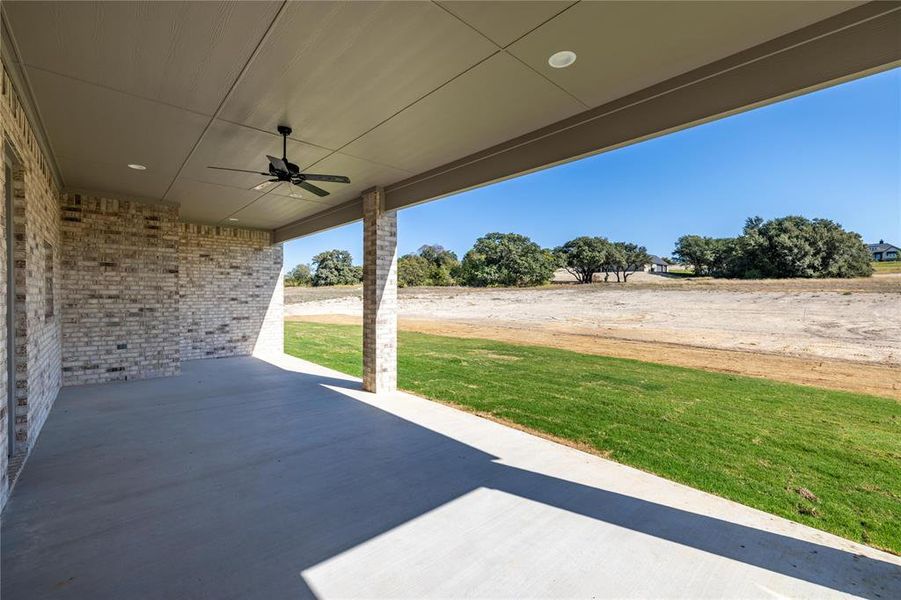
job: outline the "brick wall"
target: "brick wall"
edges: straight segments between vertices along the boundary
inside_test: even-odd
[[[271,244],[271,233],[263,231],[189,224],[182,224],[179,248],[180,280],[179,296],[180,300],[181,356],[183,360],[283,351],[283,309],[282,246]]]
[[[272,246],[270,232],[179,223],[177,207],[75,194],[62,194],[60,205],[62,224],[62,321],[63,375],[65,385],[177,375],[181,360],[242,355],[283,349],[282,246]]]
[[[14,215],[6,215],[5,202],[0,202],[0,320],[7,313],[6,232],[10,224],[15,235],[16,361],[16,399],[13,416],[7,409],[7,328],[0,325],[0,508],[5,504],[15,474],[35,442],[63,381],[69,385],[177,374],[182,359],[282,352],[282,246],[271,244],[270,232],[179,223],[177,208],[159,203],[143,203],[75,194],[60,194],[29,122],[4,67],[0,105],[0,148],[12,147],[16,167],[11,177],[15,206]],[[17,453],[11,462],[7,460],[7,422],[14,418]],[[4,184],[5,172],[0,168],[0,185]]]
[[[27,369],[17,364],[17,390],[20,406],[24,401],[26,409],[26,424],[18,423],[21,416],[17,414],[17,443],[30,449],[49,412],[61,385],[61,337],[60,320],[57,312],[49,313],[48,309],[59,305],[59,291],[48,277],[51,273],[54,278],[59,271],[59,253],[60,239],[57,192],[45,185],[41,176],[32,169],[26,169],[24,181],[24,217],[25,259],[24,278],[25,302],[21,299],[20,278],[17,274],[17,309],[24,309],[25,326],[19,337],[24,337],[27,356]],[[21,206],[16,206],[15,221],[22,221]],[[15,229],[17,246],[21,244],[19,227]],[[17,254],[17,267],[21,264]],[[52,299],[46,296],[52,292]],[[23,380],[27,386],[22,389]]]
[[[4,325],[0,343],[0,456],[0,505],[4,504],[10,488],[10,480],[32,447],[56,397],[61,383],[60,370],[60,322],[57,312],[49,309],[59,305],[59,292],[53,281],[59,271],[59,241],[58,191],[51,176],[51,172],[7,72],[4,67],[0,89],[0,136],[12,149],[11,156],[17,164],[13,174],[13,188],[16,206],[14,215],[7,215],[3,201],[0,238],[0,319],[5,319],[7,309],[6,260],[5,244],[7,227],[11,224],[16,235],[17,273],[15,290],[18,310],[16,326],[20,339],[17,349],[17,370],[15,415],[7,415],[7,366],[6,339],[9,334]],[[11,416],[15,421],[16,455],[11,463],[7,462],[7,420]]]
[[[102,382],[172,375],[179,374],[178,287],[178,250],[179,228],[177,207],[158,203],[146,203],[75,194],[63,194],[61,198],[62,233],[61,266],[63,381],[65,385]]]
[[[6,234],[8,217],[6,207],[5,195],[6,185],[6,167],[0,163],[0,190],[4,190],[3,200],[0,204],[0,317],[3,321],[0,331],[0,509],[4,506],[10,489],[8,474],[8,419],[7,392],[8,375],[7,366],[7,330],[5,318],[7,307],[7,274]],[[5,139],[5,109],[5,93],[0,108],[0,133]]]

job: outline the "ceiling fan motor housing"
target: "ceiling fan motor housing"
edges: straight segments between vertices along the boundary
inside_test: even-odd
[[[277,170],[273,165],[269,164],[269,173],[273,176],[280,177],[282,180],[289,181],[291,176],[297,176],[300,172],[299,166],[291,162],[285,161],[285,164],[288,170],[287,172]]]

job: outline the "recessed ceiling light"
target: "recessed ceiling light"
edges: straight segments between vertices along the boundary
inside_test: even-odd
[[[300,194],[295,192],[293,192],[289,194],[290,197],[295,198],[302,198],[304,197]]]
[[[227,219],[229,220],[227,221],[236,222],[240,219],[232,217],[231,217]]]
[[[127,165],[129,168],[142,171],[147,169],[148,168],[144,165],[135,163],[132,163]]]
[[[573,64],[576,60],[577,56],[573,51],[566,50],[553,53],[548,60],[549,65],[554,68],[564,68]]]
[[[267,181],[257,185],[252,188],[254,190],[260,191],[268,187],[272,182]]]

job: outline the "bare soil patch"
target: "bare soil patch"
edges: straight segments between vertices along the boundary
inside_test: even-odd
[[[400,329],[458,337],[481,338],[567,349],[589,354],[613,356],[871,394],[901,399],[901,275],[885,275],[855,280],[785,280],[747,281],[671,278],[638,273],[628,284],[558,285],[526,289],[415,288],[399,291]],[[289,288],[286,292],[286,314],[289,318],[325,322],[359,322],[362,314],[361,287],[350,286],[342,288]]]

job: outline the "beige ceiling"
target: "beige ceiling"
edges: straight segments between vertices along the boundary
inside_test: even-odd
[[[4,12],[65,187],[180,203],[182,219],[274,229],[353,200],[367,187],[395,183],[854,7],[855,2],[477,2],[446,0],[435,2],[2,2]],[[266,154],[281,154],[276,124],[293,126],[287,156],[308,171],[348,175],[353,184],[321,184],[333,194],[323,199],[283,184],[254,190],[266,177],[209,170],[208,165],[266,170]],[[576,51],[579,59],[569,69],[551,69],[546,58],[562,48]],[[130,171],[125,163],[147,164],[146,172]]]
[[[641,1],[628,4],[628,11],[618,2],[581,2],[509,47],[509,52],[590,106],[597,106],[710,62],[721,56],[732,54],[855,6],[855,2],[798,2],[788,1],[766,2],[704,2]],[[572,68],[554,69],[547,64],[548,50],[562,41],[580,57]]]

